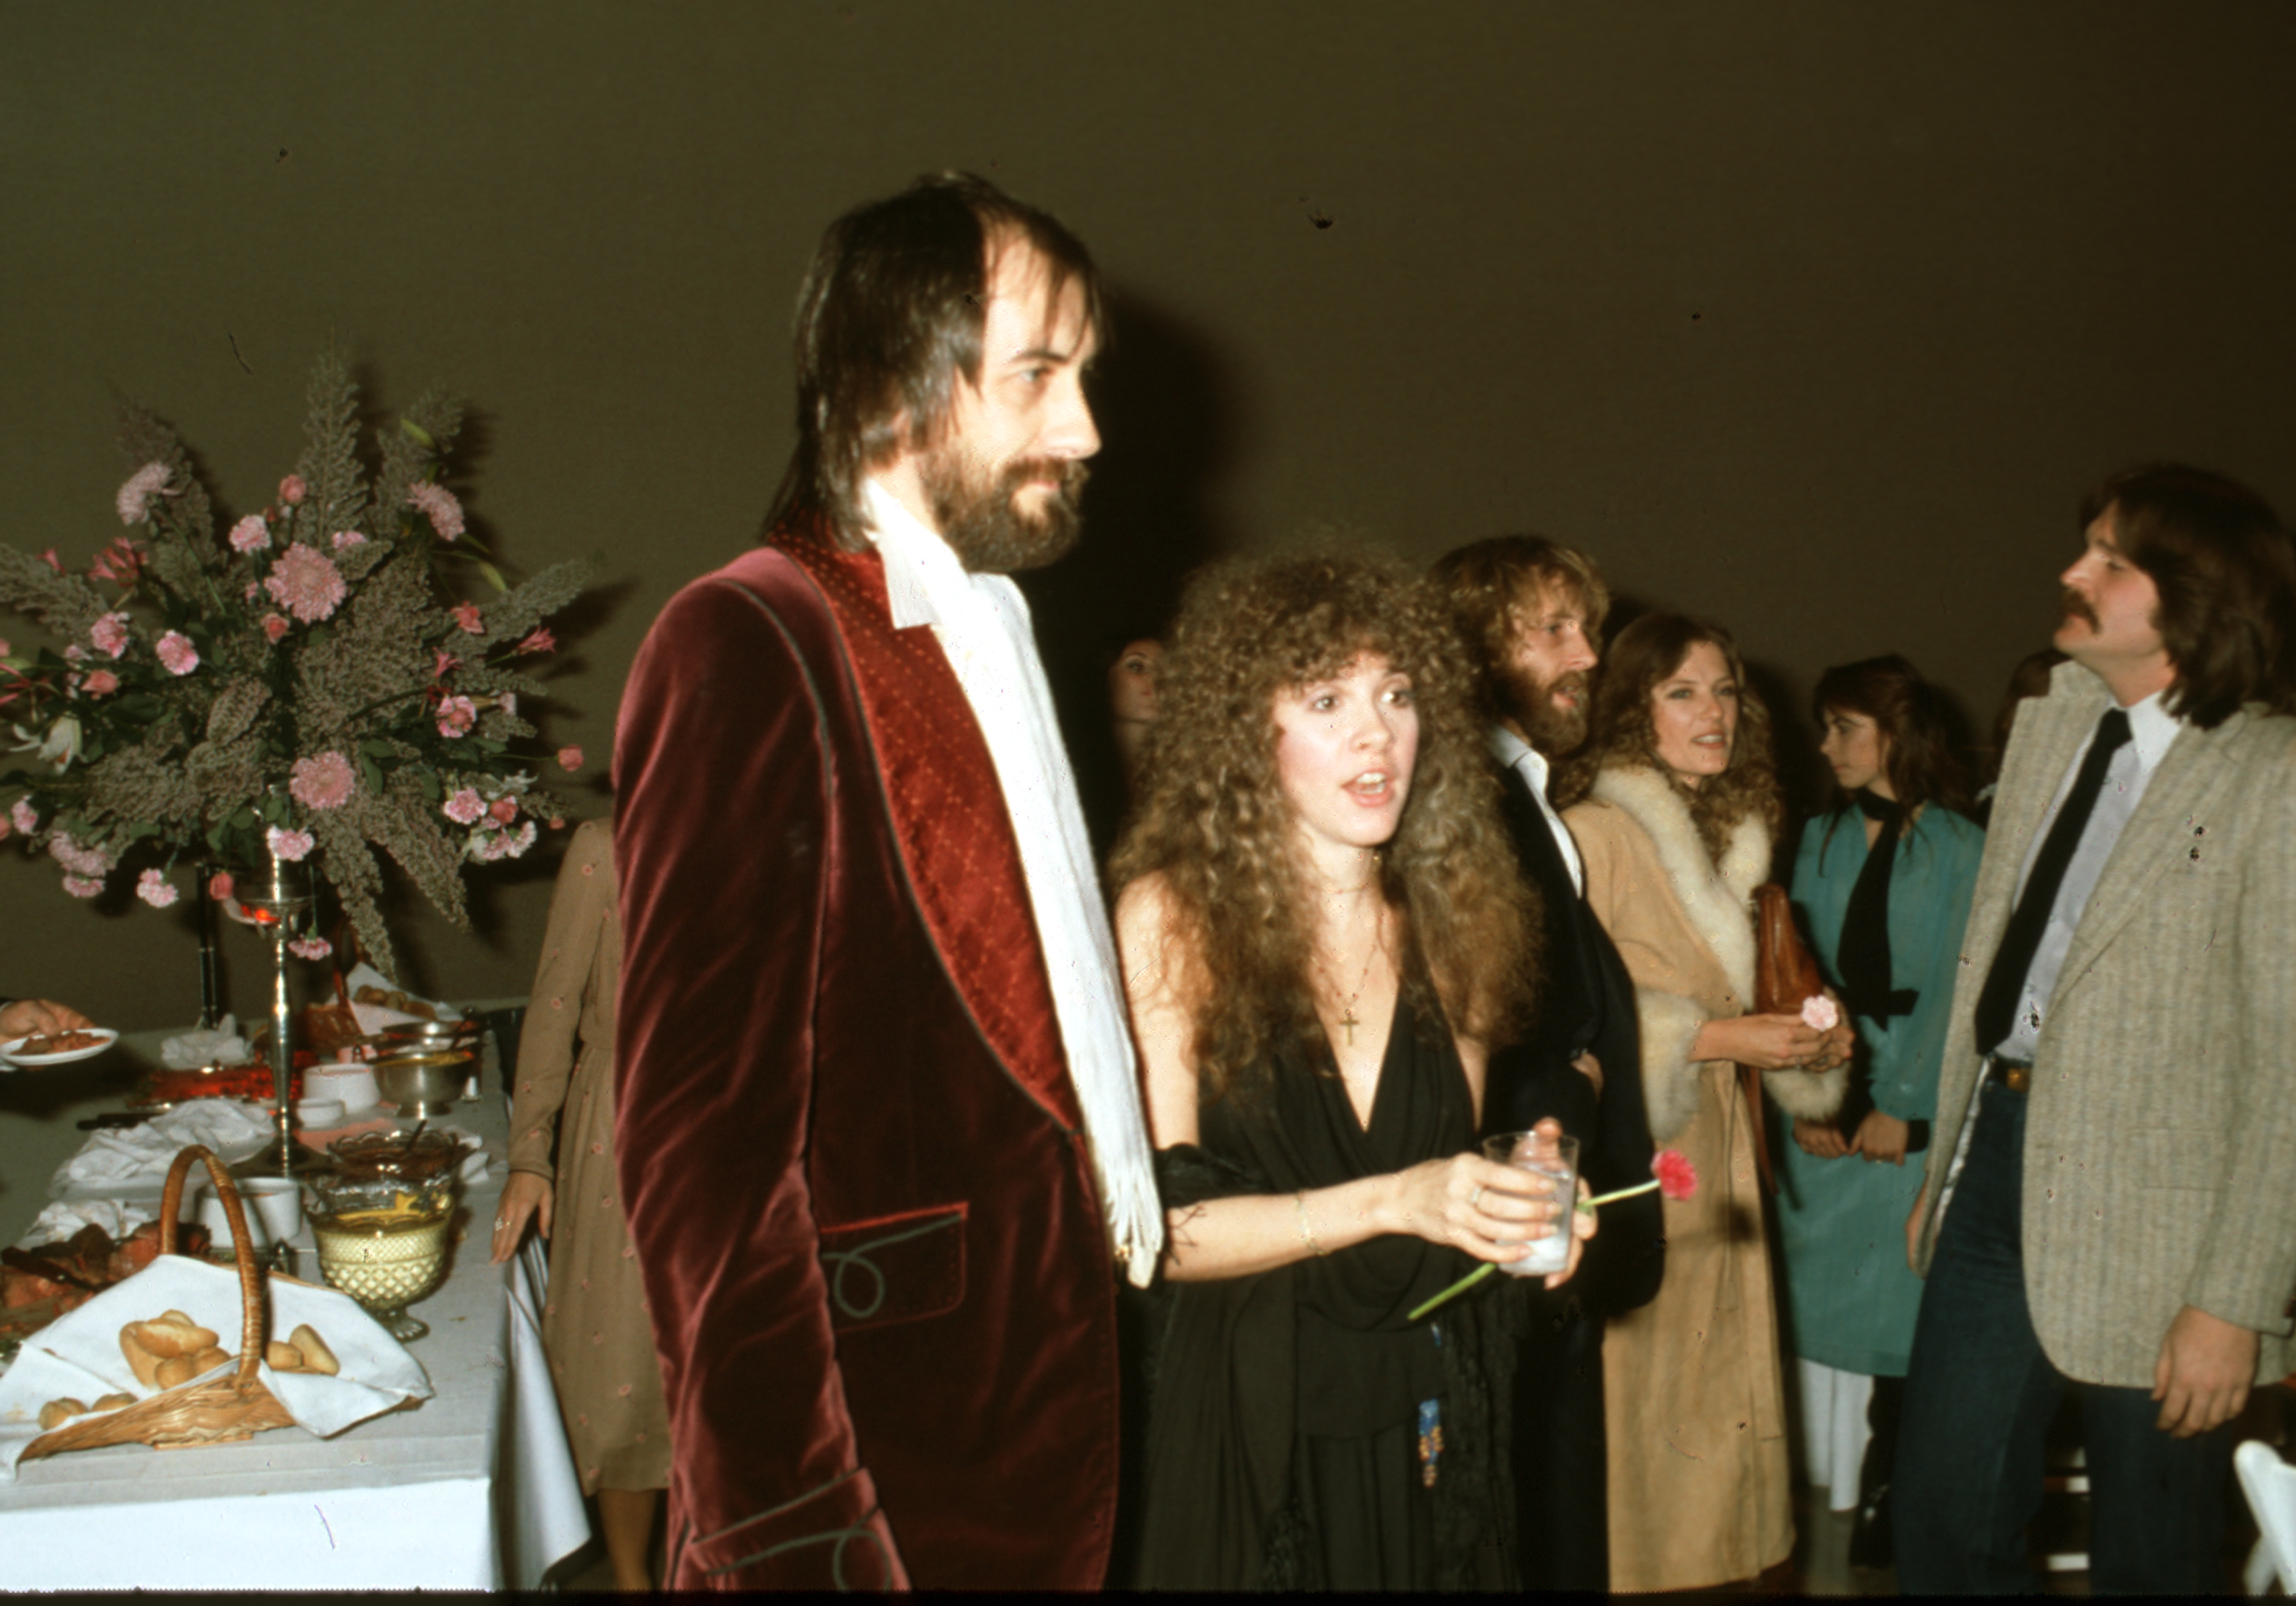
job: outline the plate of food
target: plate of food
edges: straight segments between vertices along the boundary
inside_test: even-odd
[[[0,1043],[0,1065],[37,1068],[62,1065],[90,1058],[110,1048],[120,1035],[115,1029],[86,1028],[25,1036]]]

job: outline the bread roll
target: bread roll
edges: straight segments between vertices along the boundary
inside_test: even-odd
[[[210,1344],[191,1358],[194,1375],[200,1375],[233,1359],[232,1353],[215,1344]]]
[[[176,1356],[161,1360],[159,1363],[156,1373],[157,1387],[162,1390],[171,1389],[189,1381],[199,1373],[190,1356]]]
[[[340,1362],[320,1336],[308,1324],[299,1324],[291,1336],[291,1344],[301,1352],[306,1368],[311,1371],[332,1377],[340,1373]]]
[[[275,1339],[268,1341],[266,1347],[266,1362],[274,1371],[298,1371],[305,1370],[305,1358],[299,1347],[291,1342]]]
[[[87,1412],[89,1407],[76,1398],[66,1397],[50,1401],[42,1406],[38,1419],[40,1428],[43,1432],[49,1431],[77,1416]]]
[[[213,1330],[198,1325],[182,1313],[171,1311],[154,1320],[129,1325],[140,1344],[149,1352],[161,1359],[192,1356],[217,1343],[218,1335]]]
[[[105,1412],[122,1408],[135,1403],[135,1396],[127,1393],[120,1392],[106,1395],[95,1401],[90,1409],[94,1412]]]
[[[160,1358],[152,1354],[139,1340],[139,1332],[143,1323],[129,1323],[121,1330],[119,1336],[120,1347],[137,1380],[147,1387],[158,1387],[157,1371]]]

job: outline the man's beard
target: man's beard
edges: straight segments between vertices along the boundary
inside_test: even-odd
[[[1570,671],[1550,681],[1541,681],[1526,670],[1510,665],[1502,674],[1502,691],[1532,748],[1546,757],[1560,757],[1578,749],[1587,735],[1590,680],[1585,671]],[[1568,689],[1576,695],[1576,704],[1568,709],[1556,705],[1554,693]]]
[[[1043,566],[1064,556],[1076,545],[1081,530],[1078,501],[1089,471],[1082,461],[1040,458],[1013,461],[999,471],[978,473],[960,449],[947,447],[926,455],[920,465],[920,480],[937,527],[969,572],[1006,573]],[[1034,514],[1021,513],[1015,498],[1032,481],[1054,481],[1054,488]]]

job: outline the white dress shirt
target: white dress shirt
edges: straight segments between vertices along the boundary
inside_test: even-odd
[[[1575,889],[1584,896],[1584,864],[1570,831],[1546,796],[1550,768],[1547,759],[1505,725],[1493,726],[1488,737],[1490,750],[1502,764],[1523,775],[1568,869]]]

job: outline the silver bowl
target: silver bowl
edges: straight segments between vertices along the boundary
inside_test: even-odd
[[[440,1049],[400,1054],[378,1060],[373,1067],[381,1100],[394,1106],[402,1117],[429,1117],[447,1115],[461,1098],[476,1065],[476,1055],[464,1050]]]

